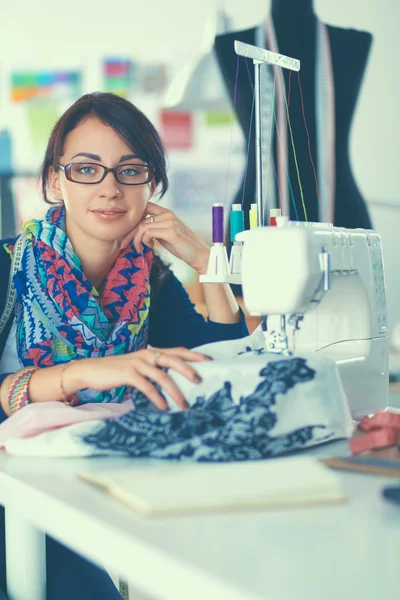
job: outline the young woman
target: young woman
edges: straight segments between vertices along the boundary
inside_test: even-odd
[[[94,93],[82,97],[58,120],[51,134],[42,167],[41,178],[44,199],[52,205],[43,221],[30,221],[24,224],[24,236],[19,240],[3,240],[0,246],[0,316],[9,300],[7,294],[12,261],[21,255],[20,266],[14,278],[16,301],[14,309],[3,319],[5,325],[0,336],[0,422],[30,402],[64,401],[73,406],[87,402],[120,402],[128,398],[133,387],[139,389],[162,411],[168,408],[155,383],[168,393],[182,409],[186,407],[185,399],[165,369],[174,369],[193,381],[200,381],[193,364],[209,358],[189,349],[204,343],[241,337],[247,334],[244,318],[228,285],[203,286],[209,319],[205,320],[195,310],[182,286],[172,273],[153,253],[154,239],[201,274],[207,270],[209,247],[172,212],[152,201],[157,192],[161,197],[168,188],[165,153],[157,131],[145,116],[128,101],[108,93]],[[100,598],[110,600],[121,597],[106,573],[48,538],[47,545],[48,597],[52,600]],[[5,587],[4,543],[0,544],[0,588]],[[4,515],[0,514],[0,536],[4,538]]]

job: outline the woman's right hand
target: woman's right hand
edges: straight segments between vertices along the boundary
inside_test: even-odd
[[[91,388],[95,390],[104,391],[125,385],[131,386],[141,391],[159,410],[168,410],[167,404],[153,383],[157,383],[175,402],[180,408],[185,409],[188,405],[183,395],[173,380],[162,368],[172,369],[178,372],[194,383],[200,383],[201,379],[197,372],[188,362],[201,362],[210,359],[206,355],[181,347],[176,348],[149,348],[123,355],[77,360],[65,371],[64,386],[68,394],[72,393],[78,389]]]

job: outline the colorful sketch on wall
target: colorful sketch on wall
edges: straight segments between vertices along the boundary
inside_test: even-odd
[[[208,224],[210,224],[211,207],[216,202],[229,204],[232,197],[236,191],[241,179],[241,173],[232,173],[228,180],[226,170],[215,168],[188,168],[182,167],[178,169],[171,169],[170,178],[170,188],[169,192],[173,206],[173,209],[180,213],[191,213],[196,218],[204,214],[208,215]]]
[[[193,147],[193,116],[191,112],[181,111],[175,111],[161,110],[161,124],[160,131],[163,142],[167,149],[188,149]]]
[[[41,153],[43,152],[45,148],[52,129],[60,115],[60,110],[58,102],[31,102],[27,103],[26,108],[27,118],[31,141],[33,148]]]
[[[230,203],[239,186],[242,175],[242,169],[231,173],[228,179],[226,170],[222,166],[218,168],[186,167],[182,165],[180,168],[170,168],[170,185],[168,196],[171,208],[184,219],[186,224],[204,238],[207,242],[211,242],[211,235],[212,231],[211,220],[212,204],[222,202],[225,206],[225,220],[229,219],[229,209]]]
[[[231,111],[209,111],[205,113],[205,124],[210,127],[223,127],[230,126],[235,120],[235,114]]]
[[[165,64],[143,64],[141,70],[141,74],[142,88],[144,93],[161,93],[165,90],[167,82],[167,69]]]
[[[103,62],[103,78],[104,90],[126,98],[133,92],[141,94],[159,94],[163,92],[166,86],[167,80],[167,68],[165,64],[140,63],[129,59],[115,58],[106,58]]]
[[[123,97],[127,97],[132,89],[136,78],[136,66],[132,61],[124,59],[113,58],[106,58],[103,63],[103,68],[104,90],[118,95]]]
[[[11,99],[15,102],[28,102],[42,100],[50,100],[67,101],[77,99],[81,94],[81,71],[27,71],[12,72],[11,79]]]

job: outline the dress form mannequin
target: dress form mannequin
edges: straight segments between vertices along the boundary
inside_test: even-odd
[[[338,226],[371,228],[371,223],[366,206],[352,174],[349,156],[349,139],[350,127],[372,40],[371,34],[356,30],[327,26],[332,62],[335,109],[335,191],[334,224]],[[317,169],[316,90],[316,50],[317,18],[313,10],[313,0],[272,0],[270,17],[273,22],[280,53],[299,59],[301,63],[300,79],[303,94],[305,114],[310,138],[311,151],[314,163]],[[318,201],[313,171],[309,156],[307,136],[303,119],[297,73],[291,73],[290,116],[308,220],[319,221]],[[234,39],[256,46],[256,28],[216,36],[215,53],[226,85],[233,101],[236,78],[237,56],[234,51]],[[236,112],[245,136],[249,136],[249,130],[253,95],[246,67],[241,59],[236,96]],[[253,123],[244,201],[245,219],[251,203],[255,202],[255,172],[254,127]],[[289,154],[288,163],[290,180],[292,185],[299,219],[304,219],[292,148],[288,142]],[[233,202],[242,203],[243,182]],[[282,69],[287,95],[289,71]],[[290,217],[295,219],[295,211],[290,205]],[[249,63],[250,75],[254,79],[253,68]],[[273,150],[276,157],[276,136]]]

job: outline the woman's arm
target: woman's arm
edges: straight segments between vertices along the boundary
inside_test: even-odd
[[[1,374],[0,377],[0,423],[1,423],[9,416],[7,412],[4,410],[3,405],[3,395],[6,391],[6,387],[2,387],[3,382],[4,382],[8,375],[9,374]]]
[[[64,392],[69,397],[83,388],[82,369],[76,368],[78,363],[72,362],[67,365],[60,365],[36,370],[30,378],[28,391],[30,403],[38,402],[59,401],[63,400]],[[6,376],[1,384],[0,391],[0,400],[1,408],[7,416],[10,416],[8,393],[11,381],[15,374],[15,372]],[[65,375],[62,379],[63,371],[68,371]]]
[[[175,402],[181,408],[187,408],[186,400],[173,380],[164,369],[171,369],[178,372],[192,382],[199,383],[201,380],[197,372],[190,363],[201,362],[210,358],[201,353],[192,351],[185,348],[170,348],[166,349],[152,348],[121,355],[76,360],[60,365],[36,369],[26,384],[29,400],[33,403],[37,402],[62,401],[83,389],[88,388],[99,391],[104,391],[123,386],[130,386],[136,388],[142,393],[161,410],[167,410],[167,403],[153,383],[157,383]],[[0,387],[0,400],[2,410],[10,417],[9,400],[9,393],[10,385],[16,373],[6,376]]]
[[[238,323],[243,318],[239,307],[229,284],[224,284],[206,283],[202,285],[204,298],[210,320],[219,323]],[[198,274],[207,273],[207,265],[204,270],[199,272]]]
[[[152,247],[155,239],[171,253],[185,262],[201,275],[207,272],[210,253],[210,246],[190,229],[173,211],[164,208],[150,201],[146,209],[151,218],[144,218],[135,229],[127,234],[120,244],[122,249],[132,240],[137,251],[141,252],[143,243]],[[203,284],[204,296],[210,320],[222,324],[233,324],[241,321],[241,312],[229,284]]]
[[[149,342],[152,346],[165,347],[183,346],[189,348],[217,341],[238,339],[247,336],[248,332],[245,319],[242,311],[238,308],[239,318],[237,322],[227,323],[204,319],[202,315],[197,312],[186,291],[179,280],[170,271],[154,298],[152,294],[149,321]]]

